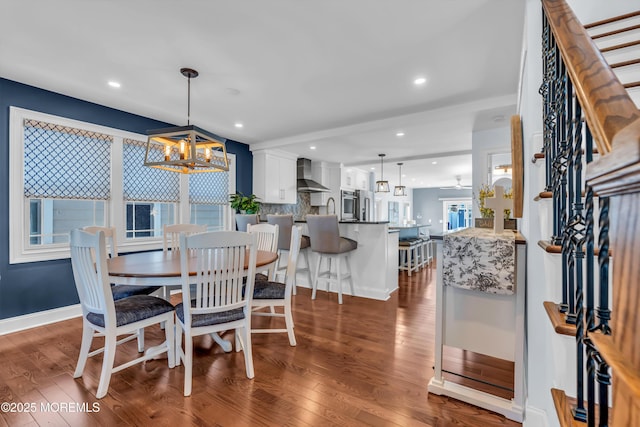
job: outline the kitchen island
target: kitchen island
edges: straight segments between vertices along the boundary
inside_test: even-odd
[[[398,287],[398,232],[390,232],[388,222],[341,221],[339,225],[340,235],[358,242],[358,248],[350,254],[350,262],[356,296],[380,300],[387,300]],[[299,274],[297,285],[305,287],[311,287],[305,274]],[[309,251],[310,264],[314,269],[317,258],[315,253]],[[297,225],[303,226],[303,234],[309,235],[305,221],[296,221]],[[326,289],[324,284],[319,284],[319,297]],[[349,285],[343,286],[343,294],[350,294]],[[337,293],[337,289],[332,285],[330,292]]]

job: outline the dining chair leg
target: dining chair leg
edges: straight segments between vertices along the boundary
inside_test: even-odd
[[[141,328],[137,330],[136,334],[137,338],[138,350],[140,353],[144,352],[145,345],[144,336],[144,328]]]
[[[99,383],[96,395],[97,400],[104,397],[107,393],[113,368],[117,343],[117,337],[110,334],[105,334],[105,340],[103,360]]]
[[[77,364],[76,369],[74,373],[74,378],[78,378],[82,376],[86,363],[88,355],[94,334],[92,329],[84,324],[83,329],[81,346]]]
[[[316,294],[320,269],[322,257],[322,255],[318,253],[318,256],[312,284],[312,300],[316,299]]]
[[[174,349],[175,341],[175,326],[174,321],[171,316],[166,322],[165,333],[165,340],[166,340],[168,364],[169,368],[174,368],[176,364],[175,361],[175,347]]]
[[[251,336],[251,329],[246,327],[242,327],[244,328],[239,328],[240,332],[240,339],[242,344],[243,352],[245,360],[246,374],[248,379],[254,378],[254,371],[252,355]],[[235,332],[238,333],[238,328]]]
[[[193,342],[192,337],[185,333],[185,345],[184,352],[185,356],[184,359],[185,373],[184,392],[184,396],[190,396],[192,389],[192,375],[193,353]]]
[[[289,340],[291,346],[296,346],[296,340],[294,330],[294,326],[291,307],[290,308],[290,304],[285,304],[284,311],[285,322]]]
[[[175,343],[174,347],[175,351],[175,366],[179,366],[181,364],[181,360],[183,360],[184,354],[182,350],[182,328],[179,322],[177,320],[175,327]]]

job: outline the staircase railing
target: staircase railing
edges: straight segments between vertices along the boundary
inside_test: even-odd
[[[543,10],[542,54],[543,58],[543,81],[539,91],[543,98],[544,144],[546,192],[551,192],[553,201],[553,227],[549,242],[562,250],[562,300],[557,309],[564,314],[567,323],[575,325],[576,347],[576,403],[572,409],[573,418],[591,425],[607,426],[613,419],[618,426],[640,419],[640,318],[638,314],[640,306],[640,112],[582,25],[564,0],[542,0]],[[612,253],[615,258],[612,271],[613,317],[609,300],[609,270]],[[609,417],[609,387],[612,382],[609,372],[613,372],[613,417]]]

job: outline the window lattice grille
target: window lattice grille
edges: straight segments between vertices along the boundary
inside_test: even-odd
[[[189,202],[192,204],[212,204],[223,205],[228,203],[229,187],[229,176],[228,172],[211,172],[209,173],[201,173],[189,175]]]
[[[24,196],[32,198],[80,199],[106,200],[110,199],[110,170],[112,137],[104,134],[33,120],[27,119],[23,121],[24,131]]]
[[[144,159],[146,148],[146,142],[129,139],[124,139],[123,148],[123,192],[124,200],[131,201],[174,202],[179,202],[180,191],[179,174],[155,168],[144,166]],[[157,147],[151,147],[149,155],[149,161],[164,161],[164,153],[162,144]]]

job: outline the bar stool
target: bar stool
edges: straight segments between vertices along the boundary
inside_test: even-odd
[[[287,264],[281,265],[280,261],[284,259],[286,261],[287,257],[282,256],[288,253],[290,249],[291,235],[292,228],[294,224],[293,215],[277,215],[267,214],[267,223],[279,226],[278,247],[279,258],[276,265],[275,274],[285,274],[287,268]],[[296,273],[306,273],[309,286],[312,286],[312,279],[308,254],[310,246],[310,237],[305,235],[301,236],[300,251],[304,258],[305,262],[305,266],[296,266]],[[296,283],[294,280],[293,294],[296,295]],[[297,264],[299,264],[299,257],[297,257]]]
[[[407,238],[400,241],[399,240],[400,262],[399,270],[407,272],[410,277],[413,271],[418,271],[419,267],[419,258],[422,245],[422,240],[419,238]]]
[[[311,243],[311,250],[319,255],[318,256],[312,287],[312,299],[316,298],[318,280],[327,280],[327,292],[329,291],[331,282],[336,282],[338,289],[338,302],[342,305],[342,281],[348,278],[351,289],[351,296],[355,295],[349,260],[349,253],[357,248],[357,242],[351,239],[346,238],[339,236],[338,220],[336,215],[306,215],[307,223],[309,231]],[[322,259],[327,259],[328,266],[327,270],[322,272],[320,270]],[[341,263],[341,259],[344,259],[347,271],[342,275]],[[331,272],[331,268],[332,260],[335,267],[335,273]]]
[[[428,228],[424,231],[420,231],[420,238],[422,239],[421,258],[421,267],[430,266],[433,258],[432,247],[432,242]]]

